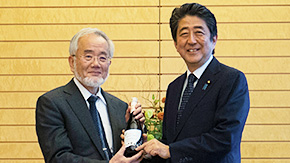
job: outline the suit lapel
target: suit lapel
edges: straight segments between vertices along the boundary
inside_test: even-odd
[[[118,119],[120,118],[120,115],[124,115],[125,118],[125,116],[123,110],[119,109],[117,105],[110,95],[104,91],[102,89],[102,94],[104,97],[107,103],[108,114],[110,119],[111,126],[113,139],[113,149],[115,153],[118,149],[117,148],[117,144],[119,144],[115,141],[120,140],[120,131],[118,130],[118,126],[120,126]]]
[[[66,99],[71,108],[79,120],[89,136],[103,158],[105,158],[104,152],[102,150],[102,146],[98,132],[91,117],[90,113],[87,106],[86,102],[83,97],[79,90],[73,81],[72,79],[65,87],[63,91],[70,95]]]
[[[188,119],[191,115],[197,106],[198,104],[211,89],[218,79],[216,75],[220,70],[220,64],[214,57],[213,59],[204,72],[198,82],[195,88],[194,89],[193,93],[192,93],[188,102],[186,105],[181,117],[180,124],[178,125],[174,139],[177,137],[183,127],[186,123]]]
[[[167,133],[171,133],[171,134],[168,134],[168,138],[167,138],[170,143],[172,139],[174,138],[169,136],[173,136],[172,132],[173,133],[175,133],[176,125],[176,117],[178,109],[179,103],[184,82],[186,77],[186,73],[184,73],[184,74],[177,78],[175,82],[172,83],[172,86],[170,86],[170,92],[167,92],[171,95],[165,98],[169,98],[165,100],[167,101],[165,111],[169,113],[165,114],[167,115],[166,120],[167,118]],[[167,110],[167,108],[169,109],[171,110]]]

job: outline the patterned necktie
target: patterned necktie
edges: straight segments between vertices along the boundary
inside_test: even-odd
[[[192,92],[193,92],[194,88],[193,84],[197,79],[194,74],[190,74],[188,78],[188,82],[185,90],[184,91],[182,98],[182,99],[179,110],[178,110],[177,114],[176,127],[179,125],[180,121],[180,119],[187,103],[190,97]]]
[[[110,159],[112,156],[110,149],[108,146],[105,134],[101,120],[100,116],[95,104],[98,98],[98,97],[92,95],[92,96],[89,97],[88,100],[90,107],[90,112],[93,120],[95,124],[97,130],[101,139],[102,144],[102,148],[105,154],[106,158],[106,160],[110,160]]]

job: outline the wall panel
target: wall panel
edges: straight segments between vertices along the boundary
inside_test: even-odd
[[[29,159],[27,158],[33,159],[37,158],[38,159],[43,157],[39,146],[37,142],[33,143],[0,143],[0,159],[2,158],[6,158]]]
[[[9,142],[37,142],[37,138],[35,130],[35,126],[0,126],[0,131],[1,135],[0,138],[0,142],[6,141]]]
[[[256,108],[252,107],[250,110],[247,120],[246,124],[255,124],[255,125],[259,124],[263,125],[262,124],[281,125],[289,125],[290,123],[290,118],[289,120],[290,114],[290,108],[278,108],[280,107],[274,108]],[[282,134],[285,130],[281,130]],[[275,134],[278,135],[280,134]]]
[[[282,158],[289,159],[289,152],[288,152],[290,149],[290,142],[243,142],[241,145],[241,150],[242,158],[270,158],[268,159],[275,158]]]
[[[0,33],[6,33],[0,35],[0,41],[45,41],[43,40],[50,41],[63,41],[63,40],[67,41],[71,39],[75,33],[77,33],[80,29],[90,27],[94,28],[98,28],[103,31],[113,40],[158,40],[158,36],[159,28],[157,24],[117,24],[119,25],[101,24],[96,25],[94,24],[89,24],[85,25],[0,25]]]
[[[12,109],[4,108],[0,108],[0,113],[1,125],[3,125],[3,127],[8,127],[12,126],[13,127],[21,126],[26,126],[30,125],[31,126],[35,124],[35,110],[34,108],[28,109],[23,108],[19,109]],[[33,133],[35,133],[34,131]]]
[[[253,107],[288,107],[289,109],[290,103],[289,99],[290,95],[290,91],[250,91],[251,105]]]
[[[221,6],[212,6],[214,7],[209,6],[208,9],[210,9],[214,14],[216,18],[218,23],[241,23],[241,22],[245,23],[270,22],[289,22],[290,20],[289,16],[290,10],[289,12],[290,7],[288,6],[227,6],[229,7]],[[172,12],[175,7],[164,7],[162,8],[161,9],[161,15],[162,17],[161,22],[164,23],[168,23]]]
[[[0,159],[0,163],[42,163],[46,162],[42,159],[44,158],[36,159],[32,158],[34,159],[26,159],[28,160],[22,159],[8,159],[10,160],[4,159]]]
[[[0,108],[35,108],[38,97],[44,93],[46,92],[4,92],[0,92]],[[16,99],[22,99],[20,100],[14,100]]]
[[[89,23],[102,23],[106,24],[113,23],[158,23],[158,8],[148,7],[136,8],[120,7],[116,8],[112,7],[101,8],[96,8],[15,8],[0,8],[0,12],[1,12],[3,16],[0,16],[0,20],[1,24],[52,24],[59,23],[63,24],[82,23],[88,24]],[[130,16],[134,14],[136,16]],[[114,10],[114,12],[110,11]]]
[[[290,161],[290,159],[285,159],[281,158],[283,159],[242,159],[241,162],[244,163],[289,163]]]
[[[259,141],[266,142],[264,141],[279,142],[285,142],[290,141],[290,125],[246,125],[244,129],[244,133],[242,139],[242,141]],[[285,132],[280,132],[283,131]]]
[[[82,6],[88,8],[94,6],[98,6],[102,7],[109,6],[127,6],[125,7],[134,6],[158,6],[159,4],[159,0],[149,0],[151,1],[145,0],[128,0],[124,1],[116,0],[109,0],[111,1],[105,0],[96,0],[98,1],[84,0],[80,1],[76,0],[40,0],[42,1],[36,0],[14,0],[12,1],[0,1],[0,6],[7,7],[57,7],[69,7]]]

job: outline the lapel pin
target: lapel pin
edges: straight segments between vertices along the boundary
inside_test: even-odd
[[[206,90],[208,86],[211,82],[209,79],[204,85],[202,89],[202,90]]]

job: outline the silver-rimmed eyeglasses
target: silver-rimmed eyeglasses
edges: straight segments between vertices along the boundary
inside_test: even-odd
[[[104,63],[102,64],[107,63],[111,60],[111,58],[103,54],[95,56],[96,55],[89,54],[85,54],[87,55],[83,55],[80,57],[86,61],[90,62],[94,61],[95,58],[97,58],[97,61],[100,63]],[[71,55],[75,57],[77,56],[75,55]]]

